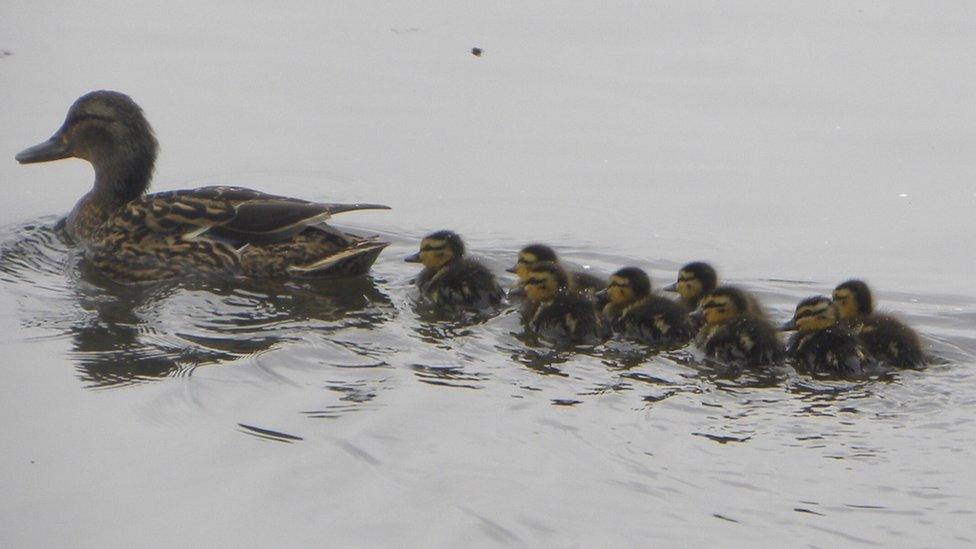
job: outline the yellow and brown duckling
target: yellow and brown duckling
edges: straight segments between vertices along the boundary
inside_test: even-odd
[[[776,330],[765,318],[750,312],[751,296],[741,289],[731,286],[720,286],[708,294],[701,300],[699,308],[692,316],[700,318],[704,325],[697,337],[697,343],[707,356],[723,362],[744,366],[754,366],[780,363],[783,358],[783,347]]]
[[[480,263],[467,257],[465,246],[460,236],[452,231],[443,230],[429,234],[421,240],[420,251],[405,258],[406,262],[421,263],[424,268],[415,281],[423,295],[437,305],[470,309],[483,309],[490,308],[501,303],[504,293],[489,269]]]
[[[877,360],[896,367],[919,367],[925,364],[925,357],[922,344],[916,332],[901,321],[889,315],[875,313],[873,297],[870,289],[864,281],[854,279],[843,282],[834,289],[832,297],[839,309],[841,318],[856,332],[868,350]]]
[[[681,301],[691,312],[697,309],[702,298],[717,287],[717,274],[714,268],[708,263],[696,261],[685,265],[679,270],[676,282],[666,287],[665,291],[675,292],[679,294]]]
[[[332,214],[361,209],[389,209],[376,204],[321,204],[235,187],[213,187],[147,194],[159,146],[141,108],[128,96],[114,91],[95,91],[81,97],[70,107],[65,122],[49,140],[22,151],[15,158],[24,165],[73,157],[91,162],[95,172],[94,188],[81,198],[64,222],[65,233],[83,248],[87,259],[110,277],[122,281],[140,281],[196,275],[240,275],[258,277],[322,277],[355,275],[367,272],[386,243],[343,233],[325,224]]]
[[[695,333],[686,308],[682,305],[664,297],[654,295],[651,291],[651,281],[645,271],[635,267],[627,267],[619,270],[610,276],[605,292],[608,302],[603,309],[603,316],[614,332],[623,337],[650,344],[683,344],[688,342]]]
[[[528,277],[531,269],[536,263],[547,262],[559,263],[558,257],[553,248],[543,244],[530,244],[519,251],[515,266],[506,270],[517,275],[519,284],[523,284]],[[571,288],[584,292],[597,293],[605,287],[606,281],[600,277],[584,270],[572,270],[566,269]]]
[[[552,262],[538,262],[531,267],[522,286],[526,300],[522,310],[522,320],[525,325],[541,337],[559,344],[597,344],[605,338],[605,331],[592,301],[572,290],[568,274],[561,266]]]
[[[847,375],[861,375],[872,361],[870,355],[856,335],[842,320],[838,306],[825,296],[814,296],[801,301],[797,306],[793,317],[780,328],[785,331],[797,330],[787,345],[787,354],[796,361],[804,369],[813,373],[825,373]]]

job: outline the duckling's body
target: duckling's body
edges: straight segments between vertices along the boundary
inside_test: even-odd
[[[872,362],[870,354],[854,332],[842,322],[836,306],[828,297],[816,296],[804,300],[798,304],[793,319],[782,328],[789,330],[796,329],[797,333],[792,336],[787,347],[787,354],[796,361],[804,369],[813,373],[826,373],[844,375],[862,375]]]
[[[898,319],[888,315],[875,313],[872,293],[865,282],[858,280],[849,280],[837,286],[833,293],[833,301],[837,304],[841,317],[860,338],[866,348],[875,359],[894,367],[915,368],[923,366],[926,360],[921,340],[915,331]]]
[[[750,312],[750,296],[740,289],[729,286],[723,286],[715,289],[704,297],[696,314],[702,317],[704,325],[698,335],[697,344],[708,357],[724,362],[747,367],[780,363],[783,358],[783,347],[775,329],[765,318]]]
[[[83,196],[66,219],[64,229],[71,240],[83,247],[87,260],[111,277],[121,281],[141,281],[199,275],[218,275],[266,277],[320,277],[358,275],[367,272],[386,243],[339,232],[325,223],[335,213],[363,209],[387,209],[383,206],[368,204],[322,204],[235,187],[213,187],[147,194],[158,147],[152,131],[141,110],[129,97],[116,92],[102,91],[87,94],[73,104],[61,129],[49,140],[19,153],[16,160],[26,164],[75,157],[87,160],[94,166],[96,177],[93,190]]]
[[[427,236],[422,240],[419,252],[405,259],[409,262],[420,262],[425,266],[415,281],[422,294],[436,305],[469,309],[489,309],[501,303],[504,293],[490,270],[476,261],[465,257],[465,247],[459,235],[450,231],[438,231]]]
[[[606,291],[609,302],[603,309],[603,316],[616,334],[622,337],[650,344],[661,344],[680,345],[688,342],[693,337],[694,329],[688,315],[688,310],[681,304],[652,293],[650,279],[643,270],[633,267],[628,267],[619,270],[610,277]]]
[[[517,275],[519,284],[523,284],[528,277],[528,273],[535,264],[543,262],[551,262],[559,264],[558,256],[552,248],[543,244],[530,244],[519,251],[516,265],[506,270]],[[569,278],[569,288],[591,296],[606,287],[606,282],[603,278],[585,270],[575,269],[564,268]]]
[[[550,262],[538,262],[529,271],[523,286],[527,300],[522,309],[522,319],[524,324],[542,338],[561,344],[595,344],[605,339],[605,330],[597,315],[593,302],[580,294],[571,290],[568,275],[558,264]]]

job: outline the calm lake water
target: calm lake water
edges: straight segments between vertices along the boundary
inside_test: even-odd
[[[277,546],[312,545],[480,545],[965,546],[976,542],[976,288],[976,215],[975,10],[966,2],[911,6],[865,2],[771,3],[643,3],[613,8],[585,4],[461,3],[270,6],[179,2],[132,11],[128,3],[102,3],[80,12],[69,3],[7,2],[0,10],[0,176],[6,193],[0,207],[0,412],[6,434],[0,446],[0,546],[9,547],[156,545]],[[646,268],[661,288],[687,260],[710,259],[726,280],[755,290],[776,321],[789,317],[796,302],[855,275],[872,282],[882,309],[897,313],[922,333],[934,365],[857,382],[817,380],[785,368],[733,377],[706,367],[688,350],[659,354],[619,343],[568,354],[525,344],[513,310],[477,324],[437,321],[414,306],[413,266],[402,262],[426,232],[454,228],[500,277],[523,243],[540,240],[554,245],[568,261],[605,273],[631,263]],[[387,203],[393,211],[349,213],[339,223],[391,241],[369,277],[338,282],[166,283],[136,287],[117,286],[89,270],[50,228],[91,185],[91,168],[79,160],[19,167],[12,156],[54,133],[73,99],[100,87],[125,91],[144,107],[162,145],[154,190],[230,183],[313,200]]]

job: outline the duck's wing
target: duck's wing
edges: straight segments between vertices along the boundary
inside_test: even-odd
[[[131,218],[141,219],[146,227],[156,231],[181,234],[183,239],[188,240],[204,237],[232,242],[239,245],[252,244],[263,244],[288,241],[310,226],[320,226],[324,230],[332,232],[324,223],[333,215],[349,211],[371,209],[390,209],[386,206],[375,204],[344,204],[316,203],[298,199],[267,194],[245,188],[217,186],[187,190],[156,193],[129,204],[126,209]]]

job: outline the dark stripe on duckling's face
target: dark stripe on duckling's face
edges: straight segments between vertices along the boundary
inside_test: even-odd
[[[525,281],[529,277],[529,273],[532,267],[539,261],[535,254],[528,252],[520,252],[515,266],[514,271],[520,281]]]
[[[683,299],[691,301],[700,298],[704,291],[704,286],[702,282],[695,273],[683,270],[679,272],[678,280],[675,285],[675,290]]]
[[[805,300],[798,305],[793,318],[792,323],[800,332],[806,332],[823,330],[833,326],[839,321],[839,315],[837,306],[825,297]]]
[[[555,277],[550,273],[546,273],[532,272],[525,281],[523,286],[527,299],[533,302],[546,301],[553,299],[557,293],[558,287],[558,283]]]
[[[620,276],[614,275],[609,278],[607,289],[607,295],[611,303],[618,306],[625,306],[631,303],[635,300],[636,295],[630,280]]]
[[[415,256],[408,257],[409,261],[418,261],[423,264],[425,268],[432,269],[437,269],[445,265],[453,259],[454,255],[452,247],[444,240],[425,238],[421,244],[419,253]]]
[[[737,316],[741,313],[734,301],[727,296],[723,295],[712,295],[705,298],[701,305],[699,310],[707,325],[714,325],[721,324]]]

